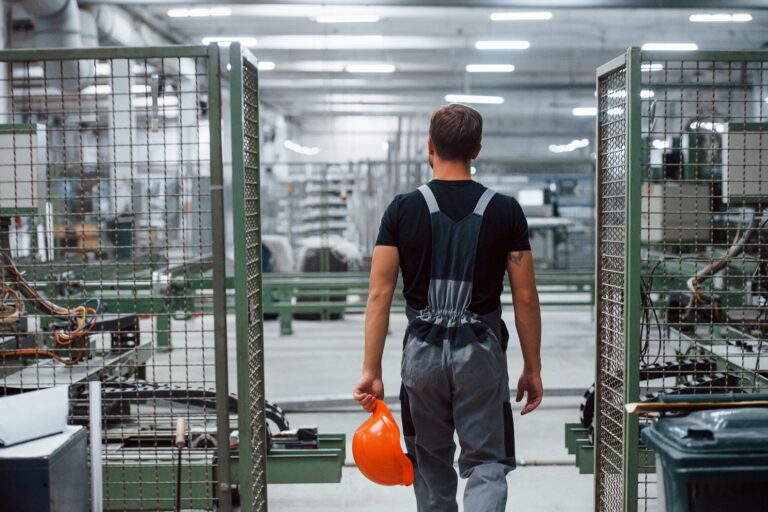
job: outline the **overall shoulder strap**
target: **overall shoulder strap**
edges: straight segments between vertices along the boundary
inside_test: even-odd
[[[438,204],[435,197],[433,193],[426,183],[425,184],[417,188],[423,196],[426,202],[429,209],[430,214],[432,214],[440,211]]]
[[[484,192],[481,196],[474,210],[474,214],[481,216],[483,216],[491,200],[496,193],[496,192],[489,188],[484,191]]]

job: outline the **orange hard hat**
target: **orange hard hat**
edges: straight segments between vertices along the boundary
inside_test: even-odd
[[[377,400],[372,414],[356,431],[353,437],[352,448],[354,460],[360,470],[369,480],[382,485],[412,485],[414,478],[414,471],[412,462],[403,452],[400,442],[400,431],[389,409],[382,400]]]

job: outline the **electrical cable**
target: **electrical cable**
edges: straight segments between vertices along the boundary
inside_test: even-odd
[[[662,355],[663,333],[657,312],[651,296],[652,292],[654,274],[664,260],[664,258],[660,258],[651,269],[648,275],[647,280],[641,279],[641,301],[643,308],[643,323],[645,330],[641,327],[641,341],[645,335],[645,340],[641,352],[641,360],[644,364],[649,365],[656,364]],[[650,345],[651,321],[651,312],[657,326],[659,338],[658,350],[653,361],[649,363],[646,358]]]
[[[756,351],[757,352],[755,364],[755,371],[759,376],[760,372],[760,368],[762,348],[765,337],[761,335],[759,339]],[[768,305],[765,305],[760,312],[756,318],[755,323],[759,329],[761,327],[760,323],[763,316],[768,317]],[[759,391],[759,384],[757,378],[753,383],[753,391],[755,392]]]
[[[739,233],[737,233],[737,237],[732,244],[723,255],[716,259],[700,270],[688,281],[688,286],[696,297],[698,285],[711,276],[724,268],[731,259],[738,256],[743,253],[747,245],[758,231],[768,225],[768,219],[762,221],[762,215],[755,213],[752,218],[749,225],[742,235],[738,237]]]
[[[3,294],[2,300],[0,303],[0,325],[13,325],[19,321],[24,312],[24,303],[18,293],[4,283],[2,284]]]
[[[72,358],[63,357],[56,353],[55,349],[64,348],[71,349],[74,341],[86,337],[92,330],[96,324],[96,316],[101,313],[102,304],[100,299],[96,297],[90,298],[75,308],[66,308],[44,298],[26,281],[7,251],[1,251],[4,262],[4,269],[13,279],[21,294],[32,302],[39,310],[50,315],[66,319],[73,325],[74,329],[58,329],[53,332],[53,339],[55,347],[51,349],[26,348],[0,351],[0,356],[5,357],[32,356],[45,356],[68,366],[78,363],[85,355],[87,348],[84,343]],[[12,295],[16,304],[14,315],[3,316],[0,320],[0,324],[15,323],[20,317],[24,310],[23,302],[18,292],[3,282],[4,303],[7,296]],[[95,303],[95,307],[88,307],[89,303]],[[14,322],[7,320],[15,315]]]
[[[755,211],[747,227],[743,232],[739,229],[731,246],[727,249],[723,255],[708,264],[687,281],[687,285],[692,295],[692,299],[687,306],[682,318],[690,320],[695,306],[709,302],[713,303],[714,315],[715,321],[721,321],[719,307],[714,299],[707,299],[699,290],[699,285],[712,276],[724,268],[730,260],[742,254],[753,237],[757,233],[768,225],[768,217],[764,221],[765,210],[759,214]]]

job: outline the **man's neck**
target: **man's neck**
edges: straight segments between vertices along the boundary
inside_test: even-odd
[[[458,162],[444,161],[442,162],[435,162],[433,169],[433,179],[448,181],[455,181],[470,180],[471,178],[470,165],[464,162]]]

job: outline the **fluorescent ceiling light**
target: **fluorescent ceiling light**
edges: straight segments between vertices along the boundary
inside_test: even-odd
[[[175,8],[167,10],[167,16],[177,18],[194,17],[219,17],[230,16],[232,13],[231,9],[227,7],[215,7],[213,8],[193,8],[189,9],[185,8]]]
[[[612,116],[619,116],[623,114],[625,110],[621,107],[614,107],[612,108],[611,108],[606,111],[607,115]]]
[[[395,66],[391,64],[379,63],[352,63],[345,66],[345,71],[352,73],[391,73],[395,71]]]
[[[14,67],[12,73],[13,78],[44,78],[45,74],[42,65],[31,65],[25,64],[24,67]]]
[[[322,113],[329,112],[333,112],[355,114],[393,113],[398,112],[407,113],[411,115],[418,111],[427,114],[432,110],[428,107],[420,106],[415,106],[411,104],[382,104],[340,103],[326,103],[324,104],[318,104],[307,107],[298,107],[298,111],[311,112],[318,112]]]
[[[150,85],[142,84],[134,84],[132,85],[131,86],[131,93],[136,94],[149,94],[151,91],[151,87]]]
[[[530,45],[529,41],[519,40],[480,40],[482,41],[477,41],[475,45],[476,49],[485,50],[521,50],[528,49]]]
[[[381,35],[280,35],[278,36],[264,36],[261,40],[260,48],[292,50],[315,50],[338,49],[353,49],[380,48],[385,39]]]
[[[417,49],[426,50],[444,50],[448,48],[460,48],[465,44],[455,38],[427,36],[391,35],[323,35],[290,34],[286,35],[258,35],[258,45],[261,50],[326,50],[343,49],[362,50],[413,50]],[[436,61],[430,65],[436,69],[439,68],[439,62]]]
[[[698,46],[694,43],[646,43],[640,48],[644,51],[693,51],[698,50]]]
[[[101,84],[97,85],[91,85],[86,87],[82,89],[81,94],[86,95],[104,95],[112,93],[112,87],[107,84]]]
[[[699,13],[690,15],[689,20],[693,22],[727,23],[732,22],[748,22],[752,20],[752,16],[747,13],[736,13],[732,14],[726,13]]]
[[[346,66],[350,62],[340,61],[332,61],[318,60],[316,61],[296,61],[288,63],[287,65],[290,71],[294,71],[314,73],[338,73],[343,72]]]
[[[589,140],[585,138],[583,139],[573,139],[570,143],[561,145],[552,144],[548,146],[549,151],[555,153],[572,152],[580,148],[588,147],[589,143]]]
[[[490,15],[490,19],[494,21],[529,21],[548,20],[552,18],[552,12],[541,11],[539,12],[495,12]]]
[[[660,139],[654,139],[652,143],[653,147],[657,149],[666,149],[670,147],[671,145],[668,141]]]
[[[175,96],[162,96],[157,98],[153,98],[148,96],[144,96],[132,100],[132,105],[136,107],[145,108],[149,108],[155,105],[162,108],[171,107],[177,107],[179,104],[179,99]]]
[[[202,44],[207,45],[215,42],[219,44],[219,46],[228,46],[234,42],[238,42],[242,45],[246,47],[252,47],[257,45],[257,39],[253,37],[239,37],[217,36],[210,36],[202,38]]]
[[[508,73],[514,71],[515,67],[511,64],[468,64],[466,67],[466,71],[472,73]]]
[[[286,140],[284,143],[284,147],[289,150],[298,154],[309,156],[317,155],[320,151],[320,147],[309,147],[303,146],[290,140]]]
[[[210,15],[215,17],[218,16],[230,16],[232,13],[231,9],[227,7],[212,7],[214,8],[210,8]]]
[[[646,72],[660,71],[664,69],[664,68],[663,64],[659,63],[644,63],[642,64],[641,65],[641,71]]]
[[[111,63],[100,62],[96,64],[96,76],[110,76],[112,71]]]
[[[715,131],[721,133],[725,131],[725,125],[722,123],[703,121],[693,121],[690,125],[690,129],[702,129],[711,131]]]
[[[750,14],[746,13],[736,13],[731,15],[731,22],[747,22],[752,20],[752,16]]]
[[[324,23],[328,24],[335,23],[377,23],[380,19],[379,15],[367,14],[340,14],[338,15],[322,15],[315,18],[317,23]]]
[[[577,107],[572,110],[573,115],[581,117],[586,116],[597,116],[597,107]]]
[[[258,70],[261,71],[269,71],[274,70],[276,66],[275,62],[269,61],[258,61],[257,66]]]
[[[501,104],[504,102],[504,98],[500,96],[470,95],[458,94],[447,94],[444,99],[448,102],[453,103],[496,104]]]
[[[618,90],[609,90],[606,95],[611,98],[626,98],[627,94],[626,89],[622,89]],[[643,99],[648,99],[653,98],[655,94],[653,90],[647,89],[642,89],[640,92],[640,97]]]

